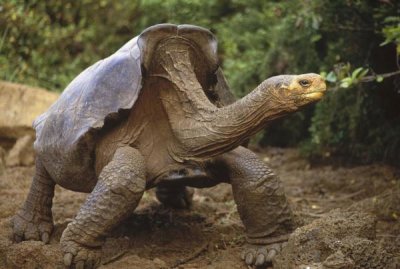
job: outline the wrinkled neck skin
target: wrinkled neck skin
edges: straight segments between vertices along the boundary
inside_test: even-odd
[[[192,160],[203,160],[226,152],[238,146],[245,140],[263,128],[268,122],[285,115],[298,109],[293,100],[276,91],[277,80],[266,80],[248,95],[232,104],[218,109],[207,97],[204,92],[203,87],[207,87],[205,78],[197,77],[192,63],[195,57],[190,52],[189,44],[168,42],[158,49],[158,61],[164,72],[153,75],[162,77],[170,81],[171,89],[161,91],[160,96],[169,119],[172,130],[180,145],[173,145],[170,149],[171,156],[177,161]],[[200,68],[207,68],[205,63]],[[199,81],[205,81],[202,85]],[[196,72],[198,66],[196,61]],[[281,84],[285,84],[284,79]],[[198,57],[197,61],[202,60]]]

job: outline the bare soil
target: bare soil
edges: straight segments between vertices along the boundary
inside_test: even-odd
[[[260,157],[272,167],[282,180],[298,221],[303,227],[297,230],[291,238],[287,247],[274,265],[274,268],[395,268],[400,265],[400,197],[399,193],[400,177],[399,171],[391,167],[379,164],[351,167],[338,167],[331,165],[314,167],[300,156],[296,150],[271,148],[259,153]],[[232,196],[230,185],[222,184],[212,188],[196,190],[192,210],[175,210],[163,207],[156,201],[153,190],[148,191],[131,217],[118,226],[109,236],[103,249],[102,268],[139,268],[143,269],[180,268],[191,269],[198,268],[219,269],[232,268],[243,269],[247,268],[240,259],[241,248],[245,243],[244,232]],[[7,168],[0,178],[0,268],[63,268],[59,240],[62,232],[77,212],[86,195],[73,192],[57,187],[53,207],[55,230],[48,245],[38,242],[29,241],[16,244],[11,241],[10,217],[18,210],[26,197],[34,171],[34,167]]]

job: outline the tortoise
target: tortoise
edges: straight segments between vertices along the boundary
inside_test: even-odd
[[[280,181],[267,165],[254,153],[242,145],[249,137],[265,127],[268,122],[298,110],[306,105],[320,100],[326,88],[323,78],[316,74],[288,75],[275,76],[264,81],[244,98],[235,101],[218,63],[216,38],[209,30],[191,25],[160,24],[148,28],[113,54],[86,69],[73,80],[54,104],[34,121],[36,136],[34,146],[36,154],[36,168],[31,187],[25,203],[12,220],[15,241],[28,240],[40,240],[48,244],[53,227],[51,207],[55,184],[74,191],[90,193],[74,219],[68,224],[61,237],[60,243],[65,265],[70,268],[94,268],[99,266],[101,246],[107,233],[135,209],[145,190],[155,187],[158,200],[164,204],[178,207],[190,205],[191,193],[188,187],[205,188],[224,182],[232,185],[234,200],[245,228],[247,241],[242,257],[247,265],[258,266],[270,263],[290,234],[296,227]]]

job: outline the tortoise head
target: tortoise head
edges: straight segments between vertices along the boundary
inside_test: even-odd
[[[283,75],[272,77],[263,82],[260,86],[262,87],[262,84],[266,83],[265,87],[270,95],[274,96],[275,98],[281,102],[284,102],[291,105],[292,109],[296,110],[310,103],[316,102],[322,98],[326,89],[326,84],[324,79],[320,75],[312,73],[296,75]]]

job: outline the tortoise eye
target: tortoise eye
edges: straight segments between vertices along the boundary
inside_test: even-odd
[[[311,83],[309,80],[303,79],[299,81],[299,84],[303,87],[308,87],[312,84]]]

